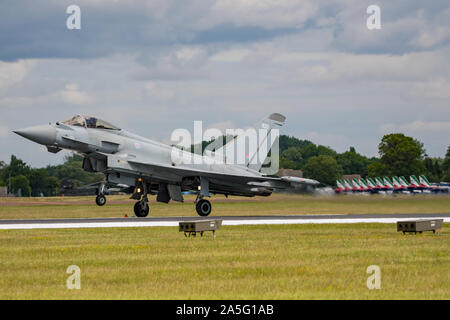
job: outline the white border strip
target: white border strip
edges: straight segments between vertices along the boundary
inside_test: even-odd
[[[421,219],[443,219],[445,223],[450,222],[450,218],[434,217],[420,217],[416,218],[356,218],[334,219],[271,219],[249,220],[223,220],[223,225],[235,226],[240,225],[269,225],[292,224],[337,224],[360,223],[395,223],[398,221],[411,221]],[[146,227],[177,227],[180,221],[159,221],[137,222],[129,221],[131,222],[104,222],[70,223],[44,223],[0,224],[0,230],[37,229],[64,229],[87,228],[101,228]]]

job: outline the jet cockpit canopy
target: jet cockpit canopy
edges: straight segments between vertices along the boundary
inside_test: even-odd
[[[105,129],[112,130],[119,130],[121,129],[103,120],[90,116],[85,116],[77,115],[67,120],[61,122],[64,124],[74,126],[79,126],[87,128]]]

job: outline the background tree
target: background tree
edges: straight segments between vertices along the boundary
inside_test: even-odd
[[[303,172],[304,176],[313,179],[317,180],[324,184],[331,185],[335,185],[335,181],[340,178],[343,172],[342,168],[333,157],[326,155],[317,156],[311,157],[303,168]]]
[[[100,181],[104,178],[103,174],[87,173],[89,172],[84,171],[82,167],[83,157],[76,154],[73,154],[65,157],[65,161],[63,164],[55,166],[49,166],[45,168],[49,176],[53,176],[58,178],[60,180],[71,179],[80,181],[80,185],[88,184]]]
[[[312,141],[306,140],[301,140],[297,138],[290,136],[284,135],[280,135],[279,141],[279,145],[280,153],[281,153],[285,150],[291,147],[295,147],[299,149],[303,149],[305,147],[309,145],[313,145]]]
[[[378,175],[398,176],[419,175],[425,173],[425,167],[423,161],[423,156],[425,153],[422,143],[412,138],[400,133],[396,133],[394,134],[388,134],[383,137],[379,146],[380,162],[381,163],[370,169],[376,169]]]
[[[26,176],[30,175],[30,168],[25,162],[20,159],[18,159],[15,155],[11,155],[10,164],[4,167],[2,171],[2,180],[6,182],[9,178],[10,176],[13,177],[21,175]]]
[[[3,171],[5,170],[6,164],[2,161],[0,161],[0,186],[4,186],[5,184],[4,180],[3,179]]]
[[[48,177],[48,174],[45,168],[41,169],[31,169],[30,173],[28,177],[32,196],[38,196],[42,193],[45,194],[46,192],[46,185]]]
[[[53,177],[51,176],[46,179],[46,185],[45,189],[47,193],[45,194],[50,196],[59,195],[60,181],[57,177]]]
[[[17,194],[21,193],[22,196],[27,196],[27,197],[31,195],[31,188],[29,184],[29,180],[23,175],[19,175],[11,178],[11,192],[15,194]]]
[[[356,152],[355,147],[350,147],[349,151],[344,152],[344,153],[337,155],[337,162],[342,166],[344,174],[359,174],[363,176],[367,176],[367,166],[375,161],[370,159]]]
[[[379,161],[374,161],[370,163],[367,167],[367,176],[370,177],[381,177],[387,175],[387,172],[389,172],[389,169],[386,164],[385,164],[378,160]]]
[[[442,164],[442,180],[445,181],[450,182],[450,145],[447,149],[446,155]]]
[[[441,181],[442,173],[441,164],[443,160],[439,158],[433,158],[427,157],[424,159],[425,173],[425,174],[430,182],[435,182],[437,183]]]
[[[329,147],[323,146],[324,145],[320,145],[318,146],[317,147],[317,155],[326,155],[330,156],[334,158],[336,158],[338,154],[337,153],[337,152]]]
[[[281,153],[280,160],[280,167],[288,169],[300,169],[304,163],[304,162],[300,148],[296,147],[289,147],[289,148],[285,150]]]

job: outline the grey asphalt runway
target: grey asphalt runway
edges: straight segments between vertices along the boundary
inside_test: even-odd
[[[14,220],[0,220],[0,229],[37,229],[60,228],[91,228],[114,227],[143,227],[166,226],[177,226],[180,221],[192,221],[205,219],[209,220],[214,219],[218,219],[223,220],[223,225],[247,225],[270,224],[294,224],[317,223],[395,223],[401,220],[430,219],[442,219],[446,222],[450,222],[450,213],[428,214],[413,214],[354,214],[332,215],[282,215],[260,216],[212,216],[204,218],[200,217],[159,217],[137,218],[88,218],[66,219],[47,219],[25,220],[18,219]]]

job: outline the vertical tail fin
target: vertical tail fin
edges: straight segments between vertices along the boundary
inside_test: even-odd
[[[342,180],[344,181],[344,185],[347,191],[348,190],[352,190],[352,186],[349,180]]]
[[[344,190],[345,188],[343,184],[342,179],[341,181],[340,179],[336,181],[336,184],[338,188]]]
[[[411,175],[410,177],[411,185],[418,186],[416,187],[420,186],[420,182],[419,181],[415,175]]]
[[[421,185],[428,187],[430,187],[430,183],[429,182],[425,176],[426,175],[420,175],[419,177],[419,181]]]
[[[386,187],[391,188],[393,189],[394,187],[389,177],[385,176],[383,180]]]
[[[394,187],[397,188],[401,188],[402,186],[402,185],[398,177],[396,176],[395,175],[392,179]]]
[[[376,177],[375,180],[378,188],[379,187],[384,187],[384,184],[381,178],[380,177]]]
[[[223,158],[226,163],[235,163],[243,165],[253,170],[259,171],[266,161],[270,151],[274,152],[273,147],[279,147],[276,143],[278,139],[278,128],[282,126],[285,123],[286,117],[278,113],[273,113],[256,124],[256,125],[245,130],[236,130],[235,138],[229,141],[222,147],[215,151],[215,155]]]
[[[367,178],[367,180],[366,180],[369,187],[372,188],[376,188],[376,185],[372,178]]]
[[[363,190],[368,190],[369,188],[367,182],[362,178],[359,179],[359,184],[362,186]]]
[[[399,179],[402,186],[405,187],[409,187],[409,185],[405,177],[403,176],[402,175]]]

